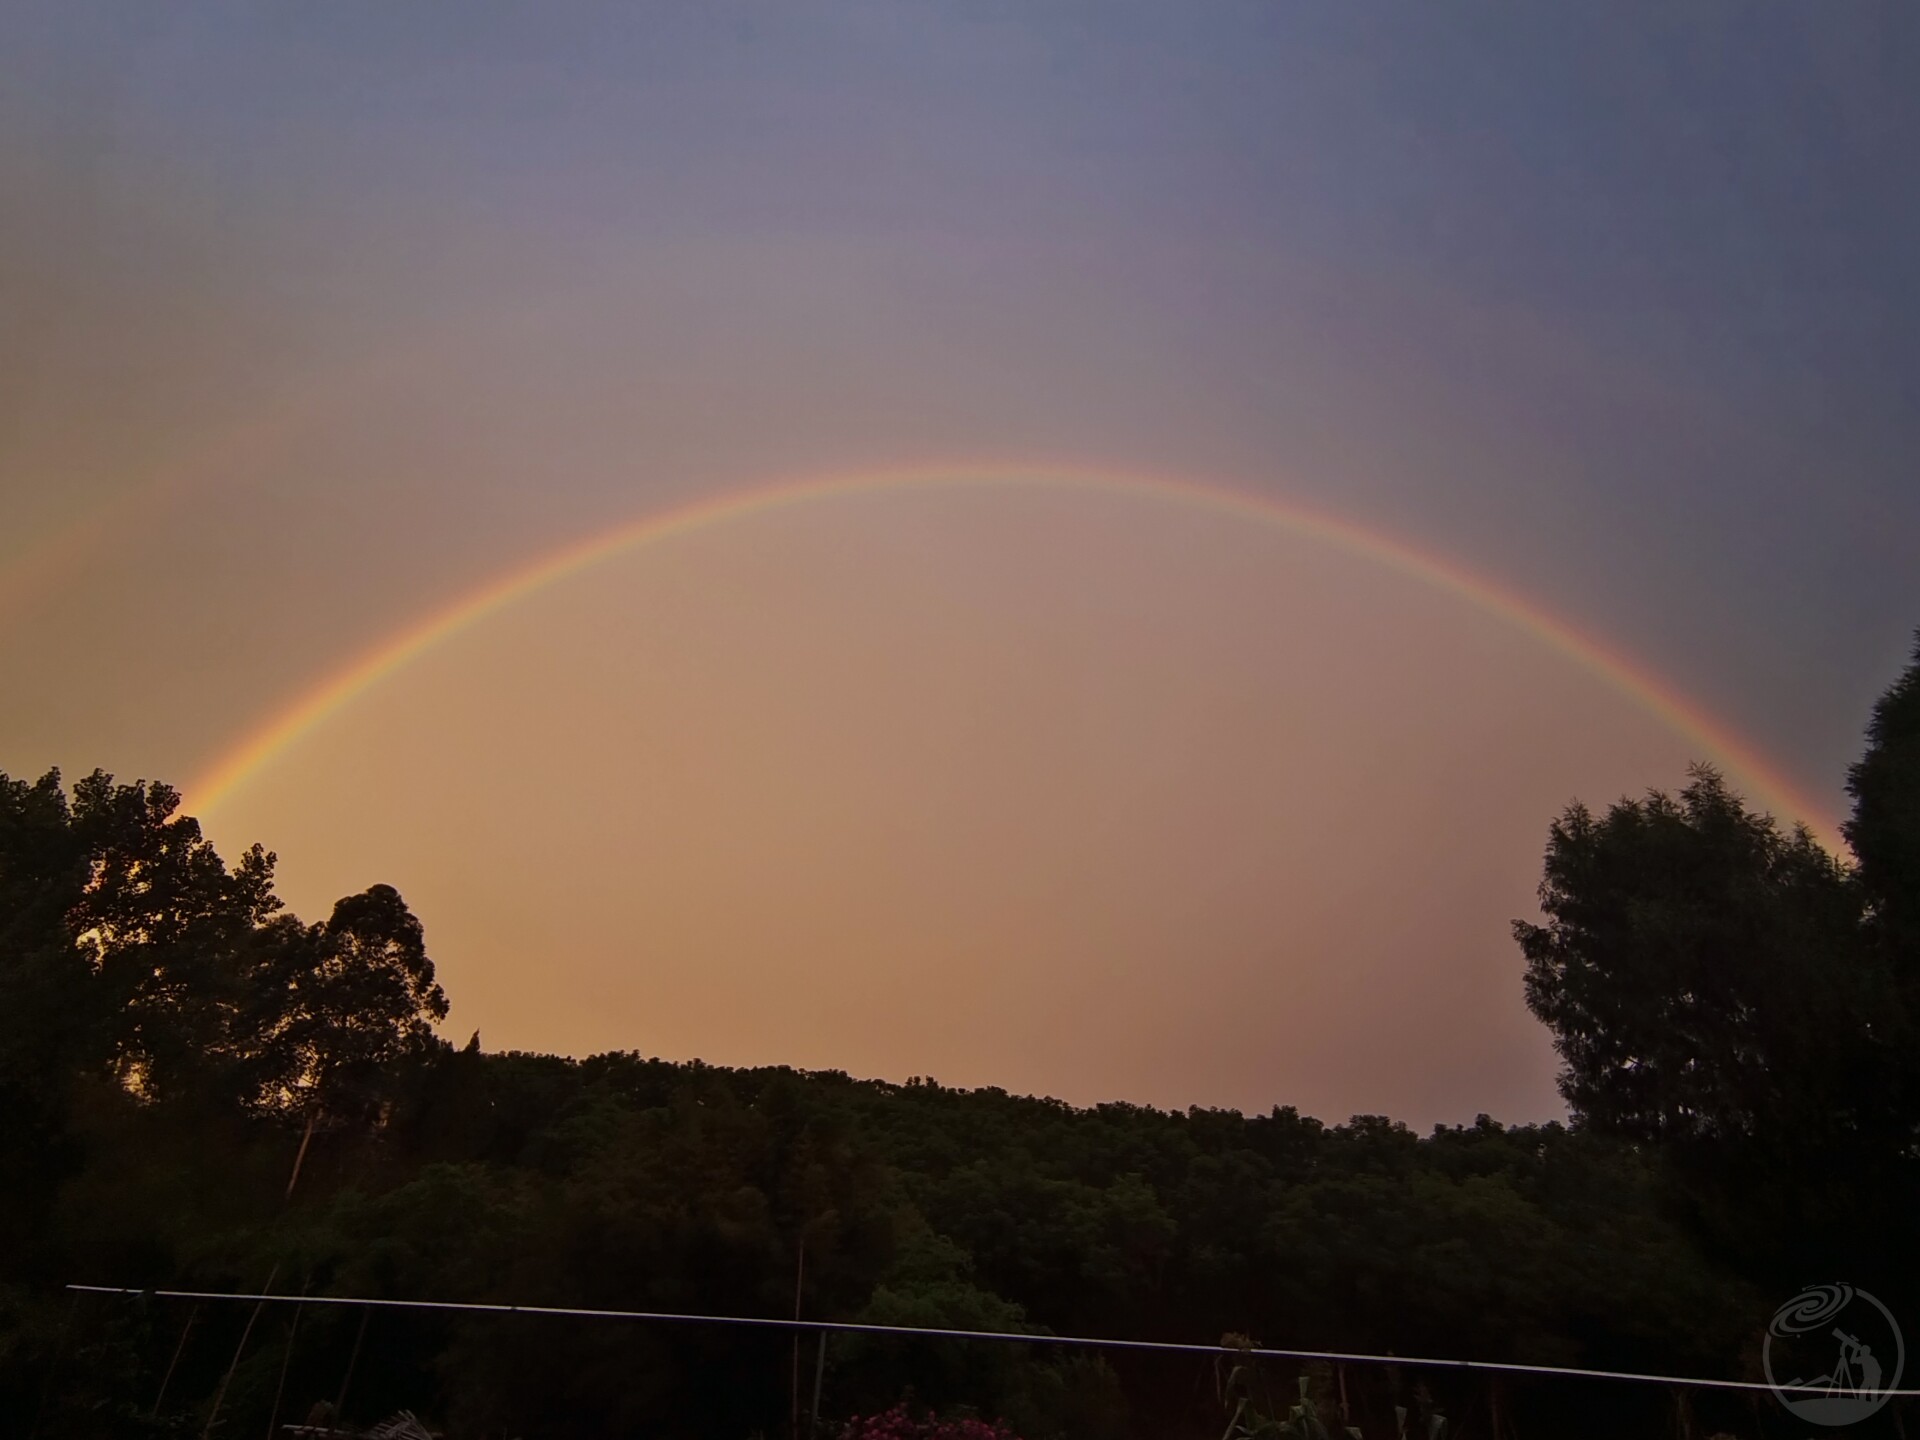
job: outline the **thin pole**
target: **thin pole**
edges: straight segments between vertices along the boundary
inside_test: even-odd
[[[164,1374],[157,1396],[148,1417],[150,1421],[157,1418],[173,1374],[181,1357],[202,1302],[196,1302],[190,1310],[179,1340]]]
[[[303,1306],[297,1303],[293,1315],[266,1434],[266,1440],[272,1440],[277,1430],[279,1414]],[[310,1285],[310,1280],[303,1285],[302,1294],[303,1298]]]
[[[801,1314],[805,1251],[805,1232],[803,1228],[798,1245],[794,1305],[795,1328],[792,1347],[790,1405],[790,1436],[795,1440],[799,1440],[799,1418],[800,1332],[798,1326]]]
[[[825,1329],[819,1331],[813,1395],[808,1431],[808,1440],[813,1440],[818,1426],[828,1333]]]
[[[1691,1409],[1686,1392],[1679,1387],[1675,1387],[1672,1393],[1675,1420],[1674,1431],[1677,1440],[1693,1440],[1693,1429]]]
[[[283,1200],[290,1200],[300,1175],[302,1166],[314,1133],[318,1110],[310,1107],[301,1144],[297,1152]]]
[[[350,1357],[334,1407],[333,1420],[336,1427],[344,1422],[344,1405],[371,1313],[371,1305],[363,1305],[361,1321]]]
[[[218,1388],[207,1420],[202,1432],[202,1440],[208,1440],[224,1401],[224,1396],[236,1370],[246,1344],[268,1298],[271,1286],[277,1276],[278,1266],[277,1262],[271,1270],[262,1294],[258,1297],[235,1350],[233,1358]]]

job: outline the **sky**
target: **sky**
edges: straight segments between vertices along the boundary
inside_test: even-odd
[[[1867,715],[1920,627],[1920,21],[1907,6],[713,4],[647,7],[0,5],[0,771],[168,780],[228,855],[259,839],[280,855],[281,892],[308,917],[375,881],[396,884],[425,922],[460,1043],[792,1065],[1100,1100],[1450,1121],[1558,1116],[1548,1036],[1525,1012],[1511,921],[1531,918],[1548,825],[1564,806],[1683,785],[1689,761],[1719,763],[1757,804],[1832,837]]]

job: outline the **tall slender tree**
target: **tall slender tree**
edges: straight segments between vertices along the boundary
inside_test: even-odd
[[[1547,923],[1516,922],[1529,1008],[1552,1029],[1563,1066],[1559,1085],[1578,1125],[1656,1147],[1677,1165],[1707,1226],[1748,1258],[1792,1266],[1843,1264],[1904,1271],[1888,1257],[1885,1236],[1903,1227],[1920,1184],[1920,1061],[1914,1043],[1920,1006],[1920,648],[1913,663],[1875,707],[1865,756],[1850,775],[1855,814],[1844,829],[1858,863],[1826,853],[1803,827],[1785,834],[1770,817],[1753,813],[1713,770],[1700,767],[1677,797],[1659,793],[1615,804],[1602,818],[1575,804],[1551,828],[1540,899]]]
[[[1859,877],[1868,897],[1876,939],[1886,946],[1909,988],[1920,983],[1920,636],[1917,632],[1911,664],[1876,704],[1867,731],[1867,747],[1862,759],[1850,769],[1847,789],[1854,802],[1853,815],[1842,829],[1857,858]]]

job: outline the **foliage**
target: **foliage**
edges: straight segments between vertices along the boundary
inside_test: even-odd
[[[904,1401],[882,1413],[850,1421],[840,1432],[840,1440],[1020,1440],[1013,1431],[999,1423],[990,1423],[969,1417],[942,1419],[930,1416],[915,1418]]]
[[[1530,1008],[1552,1029],[1564,1064],[1560,1084],[1577,1124],[1654,1148],[1676,1178],[1702,1241],[1771,1286],[1800,1285],[1813,1274],[1873,1274],[1879,1287],[1920,1299],[1920,1273],[1890,1237],[1902,1232],[1920,1192],[1920,932],[1912,928],[1920,866],[1920,649],[1913,664],[1874,709],[1867,752],[1849,778],[1856,809],[1845,829],[1859,856],[1857,867],[1826,853],[1803,828],[1784,835],[1769,816],[1752,813],[1711,769],[1699,768],[1677,798],[1660,793],[1614,805],[1603,817],[1575,804],[1552,827],[1540,895],[1547,924],[1517,923]]]
[[[1891,1140],[1911,1154],[1920,1144],[1920,635],[1916,635],[1912,664],[1873,708],[1864,756],[1850,771],[1847,788],[1855,808],[1843,831],[1858,860],[1857,874],[1865,898],[1867,940],[1888,975],[1895,1003],[1882,1028],[1896,1025],[1891,1041],[1901,1061],[1889,1083],[1896,1096],[1896,1133]]]
[[[375,885],[312,925],[287,914],[273,893],[274,856],[256,846],[228,867],[163,785],[0,780],[0,1401],[0,1432],[100,1436],[257,1432],[338,1402],[348,1420],[415,1410],[454,1437],[783,1434],[814,1395],[850,1436],[1218,1436],[1202,1358],[1051,1345],[836,1334],[822,1347],[764,1330],[317,1305],[250,1307],[66,1296],[63,1282],[779,1317],[1142,1340],[1256,1331],[1276,1347],[1742,1375],[1783,1284],[1844,1272],[1912,1314],[1889,1244],[1915,1206],[1915,958],[1908,927],[1920,658],[1878,709],[1854,783],[1856,870],[1754,814],[1709,770],[1678,794],[1566,812],[1549,832],[1540,924],[1519,925],[1529,1003],[1556,1034],[1572,1124],[1444,1126],[1425,1136],[1377,1115],[1331,1125],[1294,1112],[1101,1106],[775,1068],[731,1070],[616,1053],[581,1059],[451,1048],[433,1033],[448,1012],[419,924],[393,889]],[[1490,1394],[1474,1375],[1347,1373],[1336,1396],[1311,1366],[1280,1403],[1246,1364],[1220,1378],[1232,1436],[1423,1435]],[[1651,1433],[1668,1419],[1666,1396],[1515,1381],[1502,1412],[1522,1434]]]
[[[1885,976],[1861,944],[1859,895],[1848,871],[1804,830],[1784,837],[1768,817],[1751,814],[1714,771],[1700,767],[1677,799],[1660,793],[1616,805],[1602,818],[1576,804],[1553,826],[1540,902],[1550,923],[1514,927],[1527,960],[1526,991],[1529,1007],[1553,1030],[1565,1067],[1560,1085],[1577,1121],[1634,1139],[1654,1142],[1743,1139],[1785,1127],[1801,1134],[1835,1125],[1873,1125],[1877,1117],[1848,1112],[1849,1103],[1873,1100],[1891,1039],[1883,1024],[1889,997]]]
[[[1843,830],[1858,860],[1859,878],[1870,898],[1877,936],[1898,955],[1903,978],[1911,985],[1920,966],[1920,635],[1916,635],[1911,665],[1876,704],[1867,731],[1868,745],[1862,759],[1850,771],[1847,786],[1855,810]]]
[[[1244,1334],[1228,1334],[1222,1338],[1223,1356],[1216,1373],[1219,1397],[1229,1417],[1222,1440],[1336,1440],[1367,1440],[1361,1426],[1347,1422],[1345,1403],[1336,1404],[1327,1397],[1324,1374],[1301,1374],[1295,1378],[1296,1395],[1282,1405],[1276,1402],[1255,1358],[1253,1341]],[[1449,1423],[1423,1390],[1419,1398],[1420,1412],[1413,1431],[1427,1440],[1446,1440]],[[1405,1405],[1396,1405],[1393,1411],[1395,1440],[1408,1440],[1410,1412]]]

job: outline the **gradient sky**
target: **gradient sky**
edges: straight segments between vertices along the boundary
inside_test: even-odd
[[[1758,750],[1830,823],[1871,702],[1897,672],[1920,608],[1920,20],[1908,6],[701,5],[2,6],[0,22],[0,769],[166,778],[188,789],[317,685],[442,608],[619,524],[793,477],[1024,468],[1153,474],[1313,508],[1515,594],[1630,660]],[[1556,1115],[1546,1037],[1523,1012],[1510,920],[1529,914],[1548,822],[1564,804],[1677,785],[1702,745],[1510,619],[1349,550],[1140,496],[966,486],[819,500],[631,548],[461,629],[275,754],[204,817],[225,851],[264,840],[303,914],[378,879],[398,885],[425,920],[461,1041],[813,1066],[1101,1098],[1458,1120]]]

